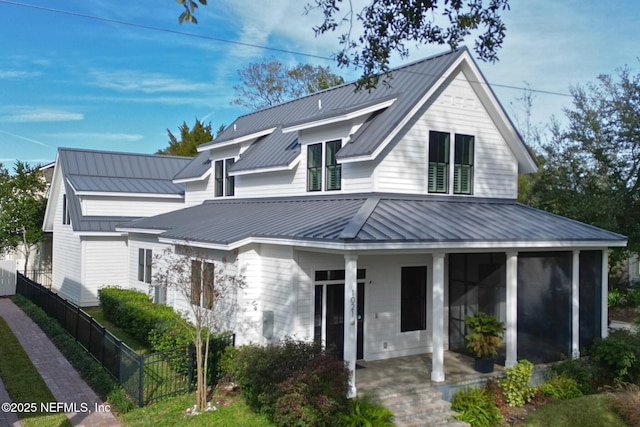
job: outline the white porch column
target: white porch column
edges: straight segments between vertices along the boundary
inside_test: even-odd
[[[349,397],[356,397],[356,388],[355,377],[357,353],[357,259],[357,255],[345,254],[345,260],[344,313],[344,360],[348,363],[348,367],[350,371],[350,388]]]
[[[442,382],[445,380],[444,365],[444,257],[445,253],[433,253],[432,283],[433,287],[432,308],[432,325],[433,329],[432,334],[432,365],[431,380],[435,382]]]
[[[576,359],[580,357],[579,346],[579,336],[580,330],[579,311],[580,307],[579,302],[579,283],[580,277],[579,275],[580,265],[579,261],[580,257],[580,250],[574,250],[572,254],[572,339],[571,350],[572,358]]]
[[[602,338],[606,338],[608,335],[608,249],[602,249],[602,267],[601,290],[601,334]]]
[[[505,367],[511,367],[517,364],[517,282],[518,252],[506,252],[506,261],[506,354]]]

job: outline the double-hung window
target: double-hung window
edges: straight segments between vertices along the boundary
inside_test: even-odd
[[[429,193],[440,193],[447,194],[451,192],[450,185],[450,164],[453,163],[453,194],[473,194],[473,188],[474,142],[474,136],[459,134],[454,135],[453,153],[451,153],[451,134],[446,132],[430,131],[429,136],[428,190]]]
[[[213,309],[215,297],[214,282],[214,263],[197,260],[192,260],[191,265],[191,304],[197,306],[208,309]]]
[[[139,248],[138,265],[138,281],[150,284],[152,279],[152,262],[153,258],[151,249],[147,249]]]
[[[233,158],[216,160],[214,164],[214,172],[215,186],[214,195],[215,197],[234,196],[234,177],[229,175],[229,170],[235,162]]]
[[[474,136],[457,134],[456,133],[455,138],[454,165],[454,194],[472,194],[473,174],[473,156]]]
[[[342,143],[340,139],[326,142],[307,145],[307,191],[333,191],[341,189],[341,164],[337,163],[336,154],[340,150]]]

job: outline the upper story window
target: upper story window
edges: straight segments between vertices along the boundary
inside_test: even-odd
[[[341,165],[337,162],[336,155],[342,145],[341,139],[326,142],[307,145],[307,157],[308,181],[307,191],[332,191],[341,189]]]
[[[229,170],[234,163],[234,158],[228,158],[215,161],[214,166],[215,184],[214,197],[234,196],[234,177],[229,175]]]
[[[151,249],[147,249],[139,248],[138,265],[138,281],[150,284],[152,277],[152,264],[153,258]]]
[[[474,136],[458,134],[454,135],[454,149],[452,154],[450,151],[450,134],[445,132],[430,131],[429,136],[429,156],[428,179],[428,191],[431,193],[449,193],[450,169],[449,165],[453,162],[453,194],[472,194],[473,190],[474,139]]]
[[[67,225],[71,224],[70,217],[70,216],[66,194],[63,195],[62,217],[62,223],[63,225]]]

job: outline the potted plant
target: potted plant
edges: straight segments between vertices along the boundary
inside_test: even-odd
[[[497,348],[501,345],[502,341],[501,336],[504,329],[504,323],[494,316],[480,311],[471,316],[465,316],[465,322],[468,328],[469,332],[465,337],[467,344],[467,348],[475,357],[475,370],[482,373],[488,373],[493,372],[494,361],[494,357],[497,353]]]

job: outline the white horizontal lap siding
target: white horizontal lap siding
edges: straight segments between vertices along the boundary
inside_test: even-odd
[[[362,256],[358,258],[359,268],[366,268],[365,302],[365,360],[376,360],[423,353],[431,351],[431,291],[431,260],[428,254],[418,255],[386,256]],[[408,266],[427,266],[427,329],[420,331],[401,332],[401,269]]]
[[[201,181],[190,182],[185,184],[185,203],[186,207],[194,206],[200,204],[204,201],[213,198],[214,191],[213,184],[213,180],[210,176]]]
[[[162,257],[164,250],[172,246],[168,244],[162,244],[158,242],[156,237],[140,234],[130,233],[128,240],[128,257],[127,261],[128,269],[127,287],[152,295],[149,288],[149,284],[138,281],[138,265],[139,249],[151,249],[153,257],[152,272],[152,278],[158,269],[163,267]],[[167,291],[167,304],[172,305],[174,300],[173,291]],[[160,256],[160,260],[155,260],[156,256]]]
[[[342,165],[342,191],[346,193],[363,193],[375,191],[374,187],[373,170],[373,161],[365,161],[367,162],[348,163]]]
[[[83,237],[83,270],[84,276],[83,281],[81,306],[95,306],[99,304],[98,295],[98,290],[104,287],[111,286],[126,286],[128,279],[128,257],[129,259],[126,237]]]
[[[295,291],[293,251],[292,247],[282,247],[270,245],[261,245],[258,251],[259,259],[260,281],[254,286],[253,295],[257,304],[260,320],[265,311],[274,311],[274,325],[272,341],[278,341],[295,334],[296,318],[295,320],[296,295]],[[258,332],[262,336],[261,327]]]
[[[270,197],[289,196],[302,195],[306,194],[306,168],[301,165],[306,164],[306,152],[301,162],[292,170],[277,171],[235,176],[235,195],[239,198]],[[300,173],[301,169],[305,173]]]
[[[184,204],[183,198],[167,199],[160,198],[128,197],[106,197],[84,196],[82,202],[83,210],[83,214],[89,216],[117,216],[146,217],[160,214],[183,208]]]
[[[451,133],[451,150],[454,143],[454,134],[474,135],[475,139],[474,156],[474,195],[480,197],[513,198],[517,196],[517,162],[501,135],[463,74],[459,74],[456,78],[420,116],[408,123],[405,130],[401,131],[386,151],[375,172],[376,191],[406,193],[428,193],[427,177],[428,151],[428,140],[429,130]]]
[[[77,304],[80,302],[81,294],[81,268],[82,262],[80,237],[74,235],[72,229],[72,225],[62,225],[62,217],[63,195],[64,191],[60,191],[56,206],[56,211],[54,219],[53,228],[52,261],[52,289],[63,297]]]

